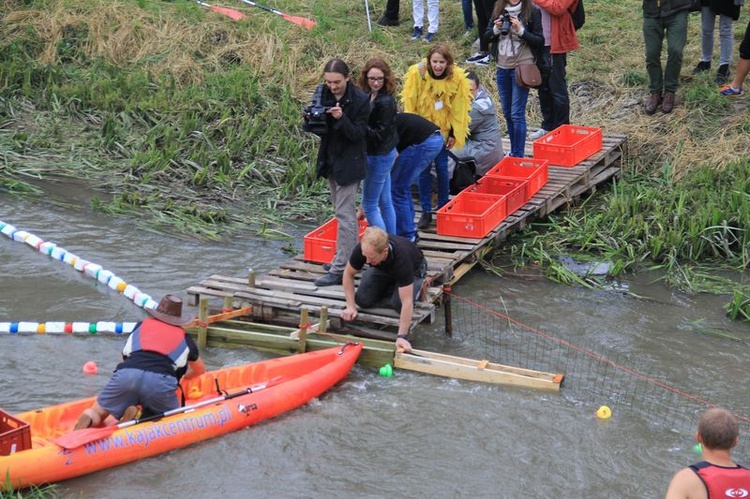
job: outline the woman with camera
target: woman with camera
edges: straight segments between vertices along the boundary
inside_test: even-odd
[[[491,21],[484,36],[496,43],[497,59],[497,87],[511,145],[510,156],[517,157],[524,157],[524,153],[527,129],[526,118],[526,107],[529,89],[518,84],[516,80],[516,67],[521,64],[535,64],[544,43],[540,11],[531,0],[498,0],[495,4]]]
[[[397,137],[395,123],[397,107],[393,94],[397,85],[395,77],[386,62],[380,58],[374,58],[367,61],[360,75],[358,87],[369,93],[371,110],[367,130],[367,173],[362,186],[362,208],[369,225],[378,227],[390,234],[396,234],[396,225],[394,208],[391,196],[391,170],[395,161]]]
[[[437,43],[429,49],[426,59],[410,67],[404,78],[404,85],[401,96],[405,112],[419,115],[438,126],[443,136],[444,146],[434,161],[437,177],[438,209],[449,201],[448,149],[455,147],[462,148],[469,132],[470,112],[473,97],[464,70],[455,65],[453,56],[445,43]],[[422,215],[418,224],[420,230],[426,230],[432,222],[432,170],[428,168],[420,174],[418,185]]]
[[[314,102],[304,112],[305,125],[304,129],[322,137],[317,159],[316,172],[318,177],[326,178],[330,189],[334,212],[338,225],[335,253],[328,273],[314,281],[317,286],[341,285],[343,273],[351,253],[358,241],[358,225],[356,209],[356,201],[359,184],[366,174],[366,149],[367,127],[370,110],[369,96],[350,82],[350,70],[346,63],[339,59],[330,59],[324,67],[324,84],[317,88],[315,95],[320,97],[320,102]],[[320,126],[318,118],[322,107],[323,111],[320,120],[325,124]]]

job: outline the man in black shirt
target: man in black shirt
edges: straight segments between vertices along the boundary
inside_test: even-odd
[[[427,268],[427,264],[421,250],[412,242],[400,236],[391,235],[376,227],[367,227],[360,243],[355,246],[343,275],[343,284],[347,305],[340,317],[349,322],[357,317],[357,305],[361,308],[371,308],[385,302],[400,313],[398,333],[396,346],[410,351],[409,333],[414,305],[418,299]],[[364,267],[366,262],[369,266],[363,274],[355,294],[354,276]]]

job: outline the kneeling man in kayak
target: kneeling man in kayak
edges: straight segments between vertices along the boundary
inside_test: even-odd
[[[410,350],[409,334],[414,305],[418,299],[427,269],[427,263],[421,250],[411,241],[403,237],[389,234],[377,227],[368,227],[365,231],[360,243],[355,246],[343,275],[343,286],[347,305],[340,317],[349,322],[357,317],[357,307],[368,308],[379,306],[390,306],[400,313],[398,333],[396,343],[397,347]],[[369,266],[362,275],[356,294],[354,277],[364,266],[366,262]]]
[[[194,341],[182,328],[193,320],[182,313],[182,300],[174,295],[166,294],[155,310],[145,309],[151,316],[135,326],[123,349],[123,362],[118,364],[112,377],[99,395],[95,404],[80,415],[74,429],[80,429],[99,425],[111,414],[121,421],[135,419],[138,413],[138,405],[142,405],[144,416],[163,413],[181,407],[175,391],[182,376],[189,378],[205,373],[205,366]]]

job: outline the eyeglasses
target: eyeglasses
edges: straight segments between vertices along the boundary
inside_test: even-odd
[[[367,78],[369,81],[376,82],[383,82],[385,78],[383,77],[369,77]]]

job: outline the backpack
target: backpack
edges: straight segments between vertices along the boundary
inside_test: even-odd
[[[452,152],[448,151],[449,156],[455,161],[455,167],[449,186],[451,195],[456,195],[468,187],[474,184],[478,178],[476,171],[477,165],[474,157],[457,158]]]
[[[578,0],[578,4],[574,10],[569,10],[573,23],[574,28],[577,32],[585,23],[585,12],[583,2],[583,0]]]

